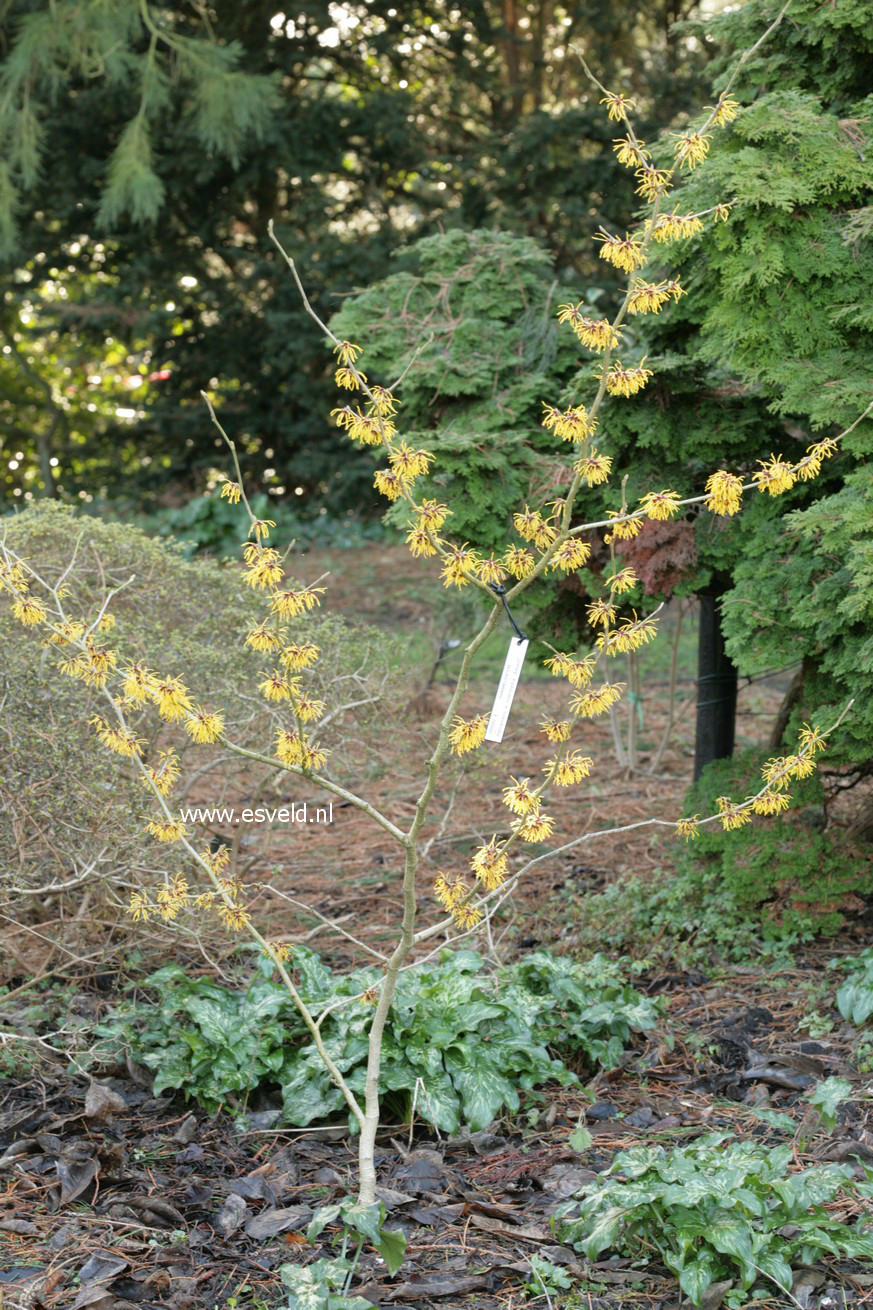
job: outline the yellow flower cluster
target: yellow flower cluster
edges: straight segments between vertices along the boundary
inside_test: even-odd
[[[672,279],[657,283],[638,281],[634,283],[630,292],[627,309],[630,315],[659,313],[662,307],[672,298],[676,303],[685,292],[678,280]]]
[[[565,787],[577,784],[589,776],[594,763],[592,757],[584,756],[577,750],[571,750],[566,755],[548,760],[543,767],[543,771],[549,781],[558,786]]]
[[[657,619],[651,616],[638,619],[634,613],[632,618],[625,619],[616,629],[599,635],[595,643],[598,649],[604,650],[608,656],[614,656],[620,653],[628,653],[639,649],[653,641],[657,635]]]
[[[318,744],[313,742],[304,732],[296,733],[281,728],[275,735],[275,753],[277,758],[287,766],[307,772],[320,769],[324,765],[328,752]]]
[[[563,440],[579,444],[592,436],[597,426],[596,421],[590,420],[584,406],[573,406],[563,411],[544,403],[545,414],[541,424],[544,428],[553,432]]]
[[[573,465],[574,472],[578,473],[586,482],[589,488],[605,483],[608,479],[612,468],[612,458],[592,450],[590,454],[580,457]]]
[[[679,494],[668,489],[655,493],[647,493],[641,500],[641,506],[650,520],[665,521],[674,517],[680,506],[680,499]]]
[[[91,718],[90,723],[95,727],[99,740],[111,750],[125,757],[135,757],[141,753],[146,743],[129,730],[119,725],[111,725],[102,716],[96,715]]]
[[[610,365],[606,375],[606,389],[609,395],[630,397],[636,394],[644,388],[653,375],[652,370],[644,368],[644,361],[638,366],[626,370],[618,360]]]
[[[599,352],[607,348],[611,348],[618,344],[620,335],[607,318],[596,319],[586,315],[584,303],[577,304],[567,303],[560,306],[557,315],[559,322],[569,324],[582,345]]]
[[[449,740],[453,752],[459,756],[463,755],[479,747],[484,740],[488,722],[488,714],[480,714],[475,718],[468,721],[456,715],[453,720],[449,735]]]
[[[656,243],[663,244],[691,237],[703,231],[704,226],[702,220],[695,214],[680,215],[674,212],[670,214],[659,215],[651,228],[651,236]]]
[[[508,858],[505,852],[499,845],[495,836],[485,845],[478,848],[473,855],[471,861],[471,868],[475,876],[482,884],[487,891],[493,891],[498,889],[506,879],[508,864]]]
[[[623,682],[614,684],[606,682],[597,687],[578,693],[571,699],[570,706],[571,711],[576,717],[591,718],[596,717],[606,712],[616,703],[620,700],[624,686]]]
[[[602,230],[594,238],[602,243],[599,253],[600,257],[628,274],[643,266],[647,259],[640,239],[627,233],[623,239],[609,234]]]
[[[531,542],[541,550],[545,550],[556,539],[557,531],[555,527],[544,519],[539,511],[532,511],[526,504],[524,511],[515,513],[513,517],[513,525],[517,533],[527,542]]]
[[[568,537],[557,547],[548,564],[548,572],[560,571],[567,573],[575,571],[583,566],[587,561],[591,552],[591,546],[575,537]]]
[[[571,729],[571,723],[566,720],[545,719],[541,722],[540,727],[541,732],[545,735],[548,741],[555,743],[563,742],[569,740]]]
[[[737,513],[741,507],[743,485],[741,478],[724,470],[718,470],[709,476],[705,484],[707,508],[721,516],[731,516]]]
[[[554,676],[563,677],[575,688],[585,687],[590,683],[596,662],[596,656],[591,653],[580,660],[562,652],[556,652],[551,656],[546,658],[544,663]]]

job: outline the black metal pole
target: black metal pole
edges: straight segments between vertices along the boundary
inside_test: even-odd
[[[725,586],[716,586],[700,595],[695,755],[693,776],[696,781],[707,764],[732,755],[735,743],[736,711],[738,680],[737,670],[727,654],[721,622],[720,603]]]

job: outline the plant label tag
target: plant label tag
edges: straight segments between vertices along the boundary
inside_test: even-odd
[[[489,719],[484,741],[498,743],[502,741],[529,643],[527,639],[513,638],[510,643]]]

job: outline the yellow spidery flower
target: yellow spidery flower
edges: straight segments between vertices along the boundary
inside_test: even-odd
[[[166,876],[156,894],[155,899],[158,913],[164,921],[170,921],[176,918],[180,910],[184,908],[188,901],[189,885],[186,879],[181,875]]]
[[[590,603],[586,608],[586,617],[592,625],[610,626],[613,622],[616,614],[616,608],[612,602],[601,598]]]
[[[493,554],[487,558],[481,561],[478,566],[478,575],[481,580],[487,584],[493,583],[498,584],[506,577],[506,570],[502,561],[495,558]]]
[[[437,547],[427,528],[419,524],[409,529],[405,539],[413,557],[431,557],[437,554]]]
[[[437,875],[434,885],[434,894],[439,903],[443,905],[447,910],[452,910],[469,896],[470,890],[468,886],[459,875],[449,880],[441,870]]]
[[[288,679],[279,671],[275,669],[259,685],[259,689],[267,700],[273,702],[280,702],[290,698],[292,687],[297,685],[299,680],[295,679]]]
[[[295,713],[300,720],[307,723],[316,721],[323,716],[325,709],[325,702],[304,692],[294,695],[293,706]]]
[[[371,388],[369,412],[383,418],[392,416],[396,411],[396,400],[387,388],[377,385]]]
[[[825,736],[810,724],[804,722],[801,727],[799,739],[801,749],[804,753],[813,755],[826,749],[827,743]]]
[[[279,553],[272,548],[255,548],[246,561],[247,567],[244,577],[245,583],[255,589],[266,589],[276,587],[284,577],[284,571],[279,561]]]
[[[388,470],[378,470],[374,475],[374,487],[390,501],[394,502],[401,496],[407,485],[406,480],[394,469]]]
[[[771,454],[770,461],[758,461],[760,468],[753,474],[753,478],[761,492],[766,492],[774,497],[792,489],[797,479],[797,475],[790,463],[782,458]]]
[[[325,593],[326,588],[313,586],[303,588],[275,591],[271,597],[270,608],[272,613],[292,618],[311,610],[320,605],[319,597]]]
[[[608,118],[613,121],[620,121],[626,117],[628,112],[636,107],[632,98],[627,97],[620,93],[607,92],[605,96],[598,102],[607,106]]]
[[[407,482],[427,473],[435,457],[432,453],[424,449],[413,450],[403,441],[389,453],[389,462],[392,468]]]
[[[638,515],[626,517],[626,511],[609,511],[608,515],[611,522],[611,530],[604,534],[604,543],[609,544],[614,540],[634,540],[638,535],[642,526],[642,518]],[[625,519],[621,522],[617,522],[618,519]]]
[[[241,484],[226,478],[222,483],[220,489],[220,498],[226,499],[232,504],[239,504],[242,493]]]
[[[439,531],[446,519],[451,513],[447,505],[440,503],[435,500],[424,499],[416,508],[419,527],[428,528],[434,531]]]
[[[0,559],[0,590],[6,589],[13,593],[23,594],[29,590],[29,580],[24,565],[18,561],[7,562]]]
[[[737,830],[751,821],[751,812],[749,808],[745,808],[735,805],[730,797],[723,796],[717,798],[716,802],[722,827],[726,831]]]
[[[527,814],[513,825],[513,829],[522,841],[534,843],[545,841],[552,835],[554,824],[554,818],[541,812]]]
[[[227,845],[222,844],[214,851],[207,848],[201,851],[201,857],[215,875],[219,875],[226,869],[230,862],[230,851]]]
[[[829,458],[836,453],[838,446],[837,441],[831,438],[827,438],[808,447],[806,456],[799,463],[797,471],[801,479],[808,480],[818,476],[824,459]]]
[[[134,661],[127,666],[123,673],[122,691],[125,702],[138,706],[143,704],[153,699],[157,684],[157,679],[146,667]]]
[[[685,839],[686,842],[697,839],[699,835],[698,820],[699,822],[699,814],[679,819],[676,824],[676,835]]]
[[[257,518],[252,521],[248,535],[258,541],[269,538],[270,529],[276,527],[275,521]]]
[[[627,273],[631,273],[645,264],[646,256],[639,239],[626,233],[624,238],[613,236],[602,230],[593,238],[602,243],[599,254],[605,261]]]
[[[157,705],[159,716],[166,722],[177,722],[183,720],[193,709],[192,703],[186,687],[178,678],[156,678],[152,693],[152,699]]]
[[[613,150],[619,163],[625,166],[634,168],[643,167],[650,158],[650,154],[645,148],[645,141],[636,141],[629,136],[614,139]]]
[[[226,928],[232,931],[244,931],[250,926],[251,920],[248,914],[242,907],[235,905],[229,905],[225,902],[219,901],[216,907],[217,912],[221,918]]]
[[[456,926],[465,931],[469,931],[478,926],[482,919],[482,911],[478,906],[468,903],[457,907],[452,911]]]
[[[533,573],[535,566],[534,556],[528,551],[520,547],[509,546],[504,554],[503,561],[508,573],[516,579],[528,577]]]
[[[650,643],[657,635],[657,619],[651,616],[638,619],[635,614],[632,618],[625,619],[616,630],[598,636],[596,644],[598,648],[606,651],[607,655],[613,655],[634,651]]]
[[[609,395],[630,397],[636,394],[644,388],[653,375],[652,370],[644,368],[644,361],[637,367],[625,369],[620,361],[616,361],[609,366],[606,378],[606,389]]]
[[[630,591],[640,582],[632,567],[626,566],[606,579],[606,585],[614,595],[620,595]]]
[[[573,465],[573,470],[582,477],[590,488],[607,482],[612,468],[612,457],[601,455],[597,451],[593,451],[588,455],[580,457]]]
[[[114,627],[116,622],[115,616],[110,613],[104,613],[97,624],[98,631],[103,632],[111,631]]]
[[[361,354],[361,347],[348,341],[341,341],[333,348],[334,352],[338,357],[339,364],[344,365],[354,364],[356,360]]]
[[[570,685],[577,688],[587,686],[591,679],[596,662],[596,656],[592,653],[578,660],[568,654],[557,652],[544,660],[544,665],[549,668],[553,675],[566,678]]]
[[[698,132],[688,132],[683,134],[673,134],[677,138],[675,147],[676,163],[680,169],[687,166],[690,171],[705,161],[709,151],[710,143],[708,136]]]
[[[581,344],[598,352],[608,347],[615,347],[620,339],[620,334],[606,318],[596,319],[585,314],[584,301],[577,304],[567,303],[560,306],[557,315],[559,321],[570,325]]]
[[[366,383],[367,379],[365,374],[361,373],[354,369],[344,366],[339,366],[335,372],[335,384],[341,389],[353,391],[359,389],[362,382]]]
[[[671,297],[676,303],[685,292],[677,279],[672,279],[659,283],[651,283],[644,281],[635,282],[630,293],[627,309],[629,314],[659,313],[664,304],[668,303]]]
[[[529,778],[516,779],[512,777],[509,785],[503,789],[503,803],[514,813],[518,815],[525,815],[538,811],[540,804],[539,798],[531,787]]]
[[[101,688],[105,686],[110,674],[116,666],[117,660],[116,651],[96,646],[90,638],[86,638],[87,651],[83,658],[85,663],[83,669],[79,676],[89,685],[96,688]]]
[[[275,754],[283,764],[299,767],[306,771],[320,769],[325,762],[328,752],[318,744],[312,742],[308,736],[290,732],[283,729],[276,734],[275,743]]]
[[[641,506],[650,520],[659,521],[665,521],[671,519],[678,512],[680,505],[680,498],[678,493],[668,489],[657,492],[647,493],[640,501]]]
[[[390,419],[371,414],[365,414],[358,408],[353,410],[348,405],[331,411],[337,425],[345,430],[351,440],[359,444],[377,446],[386,441],[391,441],[396,434],[396,429]]]
[[[493,891],[500,887],[506,879],[508,863],[507,855],[497,842],[496,835],[487,844],[480,847],[475,851],[471,859],[471,869],[475,876],[483,885],[487,891]]]
[[[61,673],[68,677],[77,678],[86,682],[90,680],[91,676],[90,664],[86,655],[78,652],[60,660],[57,666]]]
[[[36,626],[46,621],[48,611],[44,603],[38,597],[20,596],[14,599],[12,606],[12,612],[15,618],[26,627]]]
[[[738,115],[740,107],[738,102],[730,96],[724,96],[719,101],[714,113],[713,122],[715,126],[725,126],[734,121]],[[712,110],[713,106],[707,106],[707,109]]]
[[[274,652],[281,647],[281,637],[279,632],[265,622],[249,630],[246,636],[244,644],[259,652],[269,653]]]
[[[48,636],[45,644],[57,647],[62,647],[81,639],[85,631],[85,623],[79,620],[71,620],[60,623],[57,629]]]
[[[768,788],[778,790],[786,787],[789,774],[789,758],[782,756],[777,756],[766,761],[761,770],[762,779]]]
[[[574,406],[563,411],[544,403],[544,417],[541,425],[547,430],[552,431],[563,440],[575,443],[583,442],[593,434],[597,426],[596,420],[590,420],[584,406]]]
[[[694,214],[682,215],[674,213],[659,215],[654,224],[652,231],[652,239],[659,244],[664,244],[696,235],[705,229],[702,220]]]
[[[101,716],[97,715],[88,720],[96,729],[99,740],[111,750],[125,757],[134,757],[140,754],[146,743],[129,730],[117,725],[111,725]]]
[[[220,714],[207,711],[201,707],[195,707],[192,716],[186,719],[185,726],[186,731],[195,743],[202,744],[212,744],[218,741],[224,730],[224,721]]]
[[[149,787],[149,781],[162,796],[167,796],[180,776],[180,761],[174,750],[170,749],[158,752],[158,762],[154,765],[146,765],[146,771],[149,779],[141,778],[142,785]]]
[[[552,572],[560,570],[567,574],[580,568],[587,562],[591,552],[591,546],[575,537],[570,537],[564,541],[557,547],[548,564],[548,571]]]
[[[283,665],[292,672],[300,672],[316,662],[320,654],[320,649],[313,641],[306,641],[287,646],[283,651],[281,657]]]
[[[169,819],[163,816],[150,818],[147,823],[147,829],[151,835],[161,842],[170,843],[181,839],[185,834],[185,825],[181,821]]]
[[[570,710],[576,717],[589,718],[596,717],[606,712],[621,699],[624,684],[605,682],[598,687],[577,693],[570,701]]]
[[[475,551],[470,549],[466,542],[462,547],[452,546],[445,560],[441,575],[445,587],[454,586],[461,587],[468,584],[479,568],[479,560]]]
[[[150,909],[147,897],[143,892],[131,892],[127,908],[127,912],[131,917],[134,922],[148,922],[150,919]]]
[[[638,184],[634,191],[648,203],[652,203],[671,189],[672,183],[672,174],[668,171],[659,169],[649,165],[645,165],[638,169],[635,176]]]
[[[564,742],[569,739],[571,731],[571,723],[566,720],[545,719],[541,721],[540,728],[541,732],[545,735],[548,741],[555,743]]]
[[[731,516],[737,513],[741,507],[743,484],[741,478],[725,470],[718,470],[709,476],[705,485],[706,494],[706,507],[715,513],[724,516]]]
[[[816,766],[814,759],[809,756],[803,755],[792,755],[785,758],[788,771],[788,776],[802,779],[810,776],[814,773]]]
[[[454,717],[449,735],[449,741],[454,753],[461,756],[479,747],[484,740],[488,722],[488,714],[482,714],[468,722],[458,715]]]
[[[752,800],[751,807],[756,814],[769,816],[778,814],[783,812],[789,807],[791,798],[789,793],[782,791],[773,791],[767,790]]]
[[[577,750],[571,750],[562,758],[557,757],[547,761],[543,767],[543,771],[549,781],[560,787],[565,787],[577,784],[589,776],[594,763],[592,757],[584,756]]]

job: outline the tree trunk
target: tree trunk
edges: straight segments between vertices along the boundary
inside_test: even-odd
[[[773,725],[768,743],[768,749],[775,753],[780,751],[791,716],[801,697],[808,668],[808,660],[804,659],[800,669],[796,672],[784,696]]]
[[[715,584],[711,590],[700,594],[695,755],[693,776],[696,781],[707,764],[719,759],[730,757],[734,751],[738,677],[736,668],[727,655],[721,621],[720,600],[727,586]]]

